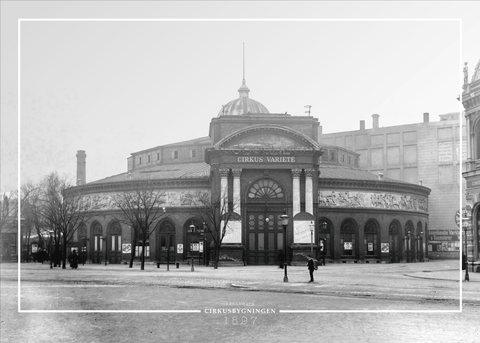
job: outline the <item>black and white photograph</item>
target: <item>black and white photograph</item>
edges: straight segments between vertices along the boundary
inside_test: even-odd
[[[480,48],[479,1],[224,1],[1,1],[1,97],[0,242],[1,342],[440,342],[480,342]]]

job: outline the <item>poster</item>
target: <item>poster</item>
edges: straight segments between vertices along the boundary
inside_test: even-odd
[[[122,253],[127,254],[131,253],[131,243],[123,243],[122,246]]]
[[[389,243],[381,243],[381,252],[384,253],[389,253]]]

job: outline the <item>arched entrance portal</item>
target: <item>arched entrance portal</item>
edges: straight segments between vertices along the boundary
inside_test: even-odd
[[[246,259],[248,264],[276,264],[279,251],[284,249],[283,243],[284,237],[283,228],[281,224],[281,216],[285,209],[285,194],[284,187],[274,180],[269,178],[263,178],[253,183],[247,190],[246,198],[247,208],[247,221],[246,225],[247,229],[247,244]],[[289,250],[286,254],[290,254]]]

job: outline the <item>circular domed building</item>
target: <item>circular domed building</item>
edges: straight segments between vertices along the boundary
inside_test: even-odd
[[[265,106],[249,97],[249,91],[244,79],[237,98],[222,106],[218,116],[211,120],[208,137],[156,147],[134,153],[128,159],[128,170],[121,174],[86,183],[85,151],[77,153],[77,173],[80,184],[69,191],[75,193],[80,192],[97,206],[89,221],[77,232],[76,243],[88,261],[99,263],[106,258],[111,264],[129,260],[131,244],[136,240],[130,227],[118,221],[118,209],[113,205],[112,198],[119,192],[132,189],[142,179],[163,193],[163,211],[167,214],[152,224],[155,231],[148,240],[146,254],[149,261],[189,261],[193,257],[200,263],[208,263],[212,238],[202,228],[209,225],[198,210],[198,195],[206,195],[231,215],[220,253],[220,261],[252,265],[278,263],[279,252],[285,253],[289,263],[306,263],[303,255],[312,254],[331,262],[379,262],[422,261],[427,255],[425,249],[428,226],[428,188],[371,174],[359,169],[359,154],[341,147],[320,145],[318,141],[320,130],[318,119],[310,116],[270,113]]]

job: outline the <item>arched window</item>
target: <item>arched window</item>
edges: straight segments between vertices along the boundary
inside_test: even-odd
[[[248,197],[251,199],[278,199],[284,197],[284,193],[280,185],[274,181],[270,179],[262,179],[253,184],[250,188],[248,192]]]

